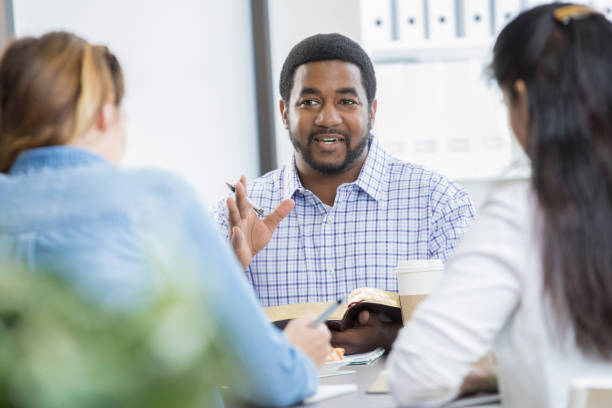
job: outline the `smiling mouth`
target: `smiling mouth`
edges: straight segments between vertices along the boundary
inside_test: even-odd
[[[318,137],[314,137],[315,142],[320,142],[324,144],[333,144],[339,142],[344,142],[344,137],[340,136],[330,137],[316,136]]]

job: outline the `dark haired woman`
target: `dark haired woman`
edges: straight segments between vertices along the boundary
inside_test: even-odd
[[[263,405],[286,405],[298,402],[314,392],[317,386],[316,366],[322,365],[331,349],[329,332],[325,326],[310,328],[308,318],[298,319],[282,333],[269,324],[228,245],[222,240],[193,191],[180,179],[160,171],[122,169],[116,165],[123,155],[125,135],[120,104],[123,96],[123,79],[119,63],[106,47],[92,45],[74,35],[59,32],[12,42],[5,51],[0,62],[0,226],[0,261],[31,272],[53,274],[74,285],[80,293],[114,309],[137,308],[154,296],[160,285],[170,282],[179,273],[189,277],[190,289],[201,302],[201,319],[214,330],[217,346],[240,374],[230,389],[240,397]],[[171,329],[172,350],[180,354],[194,345],[182,337],[185,333]],[[223,368],[211,361],[205,368],[216,381],[222,381]],[[210,389],[213,400],[219,402],[213,384],[200,384],[203,389]],[[13,394],[9,384],[2,384],[4,393]],[[214,401],[208,400],[202,406],[210,406]],[[159,368],[151,361],[152,370]],[[64,366],[52,370],[70,369]],[[39,373],[48,377],[53,373]]]
[[[493,346],[498,360],[498,375],[503,405],[524,408],[567,407],[572,378],[587,376],[612,376],[612,169],[612,24],[602,15],[587,7],[556,3],[538,7],[523,13],[505,27],[496,41],[491,70],[505,97],[514,134],[531,160],[532,178],[530,185],[518,183],[495,192],[481,210],[477,221],[463,239],[450,261],[440,287],[422,304],[394,343],[388,366],[391,385],[395,399],[402,405],[439,403],[455,397],[470,366]]]

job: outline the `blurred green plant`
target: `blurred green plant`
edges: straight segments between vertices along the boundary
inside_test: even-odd
[[[67,283],[49,274],[28,272],[5,266],[0,268],[0,407],[195,407],[210,406],[219,401],[215,386],[221,381],[230,379],[231,374],[226,356],[201,299],[184,289],[185,285],[167,283],[156,296],[145,304],[126,310],[119,310],[97,304],[76,291]]]

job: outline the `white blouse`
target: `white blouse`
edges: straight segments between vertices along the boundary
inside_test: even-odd
[[[472,363],[480,359],[492,346],[498,360],[498,375],[503,406],[523,408],[566,408],[571,380],[580,376],[612,376],[612,363],[584,356],[575,346],[571,330],[564,336],[556,326],[556,321],[542,292],[542,274],[540,250],[536,223],[538,216],[534,196],[527,182],[515,182],[494,192],[480,211],[476,221],[457,247],[454,256],[449,259],[440,285],[419,307],[408,324],[400,332],[388,360],[388,377],[394,398],[401,405],[434,405],[454,398]]]

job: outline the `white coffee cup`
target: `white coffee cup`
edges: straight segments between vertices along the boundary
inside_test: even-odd
[[[429,259],[427,260],[418,260],[400,261],[395,270],[397,275],[398,283],[398,287],[403,323],[407,321],[420,302],[422,302],[437,286],[442,276],[444,269],[444,265],[442,261],[438,259]]]

